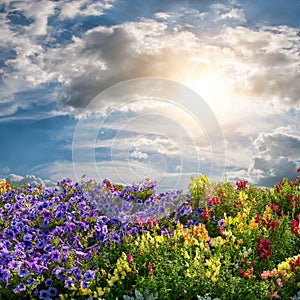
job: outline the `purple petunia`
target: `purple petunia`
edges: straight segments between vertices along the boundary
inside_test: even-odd
[[[220,219],[218,222],[218,224],[219,226],[224,227],[225,225],[225,220],[224,219]]]
[[[50,295],[48,290],[40,290],[39,295],[39,299],[44,300],[50,300],[52,299]]]
[[[18,286],[13,289],[14,294],[15,293],[18,293],[22,291],[25,291],[26,289],[26,285],[25,287],[24,283],[20,283]]]
[[[53,250],[50,255],[50,257],[53,261],[58,262],[59,262],[60,259],[62,254],[61,253],[60,251],[56,249],[57,250]]]
[[[57,289],[53,287],[49,287],[48,289],[48,293],[51,298],[56,297],[58,294],[58,290]]]
[[[48,245],[45,245],[43,249],[45,253],[46,252],[47,253],[52,251],[52,247],[53,248],[51,244],[46,244]]]
[[[45,281],[45,286],[47,287],[51,287],[53,283],[53,280],[51,278],[47,278]]]
[[[87,270],[84,274],[84,278],[86,281],[90,281],[94,279],[95,277],[95,272],[91,270]]]
[[[19,277],[24,278],[28,277],[30,274],[30,272],[26,269],[21,269],[23,268],[19,269],[18,274]]]
[[[83,289],[87,289],[89,284],[88,283],[87,281],[82,281],[80,284],[82,288]]]
[[[65,287],[69,290],[71,290],[72,286],[74,283],[73,279],[71,278],[67,278],[65,281]]]

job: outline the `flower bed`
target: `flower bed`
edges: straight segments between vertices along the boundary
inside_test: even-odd
[[[274,298],[295,299],[300,286],[299,217],[300,209],[300,193],[299,176],[293,181],[284,179],[270,190],[248,185],[246,181],[237,182],[235,186],[227,182],[219,183],[211,182],[203,175],[191,178],[189,196],[177,190],[159,194],[155,193],[156,183],[146,180],[137,185],[125,186],[114,185],[105,179],[100,185],[93,181],[74,183],[67,179],[61,180],[55,189],[25,185],[20,187],[12,187],[5,181],[0,182],[0,299],[201,299],[270,299]]]

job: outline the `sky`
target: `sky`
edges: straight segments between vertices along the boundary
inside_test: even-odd
[[[24,181],[34,184],[50,185],[66,177],[78,181],[84,175],[98,182],[106,178],[116,183],[129,184],[149,178],[158,181],[159,189],[188,188],[189,177],[204,173],[212,180],[247,180],[253,184],[270,187],[285,177],[293,179],[300,164],[300,0],[240,0],[217,1],[209,0],[132,0],[18,1],[0,0],[0,176],[16,183]]]

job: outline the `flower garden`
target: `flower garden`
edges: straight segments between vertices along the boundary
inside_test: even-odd
[[[67,179],[58,182],[56,188],[26,185],[14,187],[4,180],[0,182],[0,299],[184,299],[300,299],[300,247],[299,229],[300,207],[300,176],[292,180],[284,179],[270,189],[247,185],[247,181],[240,181],[233,185],[228,182],[211,182],[203,175],[190,179],[189,194],[176,190],[164,193],[156,193],[156,183],[147,179],[140,183],[127,186],[115,185],[106,179],[99,183],[84,179],[79,183],[74,183]]]

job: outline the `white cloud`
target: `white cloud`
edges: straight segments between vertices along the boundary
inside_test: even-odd
[[[254,142],[254,147],[258,150],[260,154],[264,155],[281,156],[285,156],[290,158],[294,160],[300,159],[300,136],[295,134],[293,129],[290,127],[280,127],[269,133],[261,133],[258,137]]]
[[[148,159],[149,157],[149,155],[147,153],[135,150],[131,152],[129,156],[130,158],[143,159]]]
[[[40,12],[23,4],[18,4],[18,8],[34,20],[31,30],[32,34],[18,32],[5,21],[0,31],[7,45],[17,50],[17,57],[9,59],[6,63],[13,71],[5,71],[2,92],[7,99],[14,93],[57,80],[64,85],[60,95],[60,104],[73,108],[83,107],[100,92],[115,84],[132,78],[152,76],[173,79],[196,87],[198,93],[203,93],[220,118],[229,115],[228,107],[238,106],[239,111],[248,111],[249,107],[253,110],[264,108],[264,112],[275,113],[293,108],[299,109],[299,92],[298,83],[300,78],[299,63],[300,38],[297,29],[284,26],[251,29],[244,26],[245,17],[241,6],[220,4],[212,5],[209,12],[216,17],[213,26],[218,30],[212,33],[208,29],[207,16],[198,10],[179,10],[173,13],[156,13],[156,19],[141,19],[135,22],[126,22],[119,25],[92,28],[81,37],[74,38],[72,43],[47,49],[41,47],[38,35],[45,34],[51,43],[51,30],[56,30],[47,26],[47,19],[55,13],[55,8],[59,10],[62,18],[73,17],[80,13],[84,15],[98,13],[112,5],[110,1],[95,5],[85,0],[75,2],[59,3],[47,1],[47,6],[43,1],[39,5]],[[229,22],[234,19],[240,22],[236,27]],[[36,24],[41,24],[39,31],[35,28]]]
[[[116,1],[112,0],[105,0],[100,2],[94,3],[92,1],[88,0],[75,0],[77,1],[67,2],[62,2],[59,6],[60,14],[59,12],[59,17],[62,19],[71,19],[77,17],[78,15],[83,16],[97,16],[102,15],[104,10],[112,8],[113,4]]]
[[[253,181],[260,185],[267,186],[271,186],[279,182],[283,177],[293,179],[297,176],[297,162],[300,157],[300,137],[294,134],[294,129],[291,127],[279,127],[271,132],[265,133],[261,133],[253,143],[256,151],[253,161],[249,168],[249,173]]]
[[[5,179],[13,185],[21,185],[24,183],[28,184],[32,186],[37,186],[42,185],[48,187],[52,187],[56,186],[56,182],[55,182],[51,180],[44,180],[34,175],[27,175],[23,176],[14,174],[10,174],[6,176],[5,175]]]

